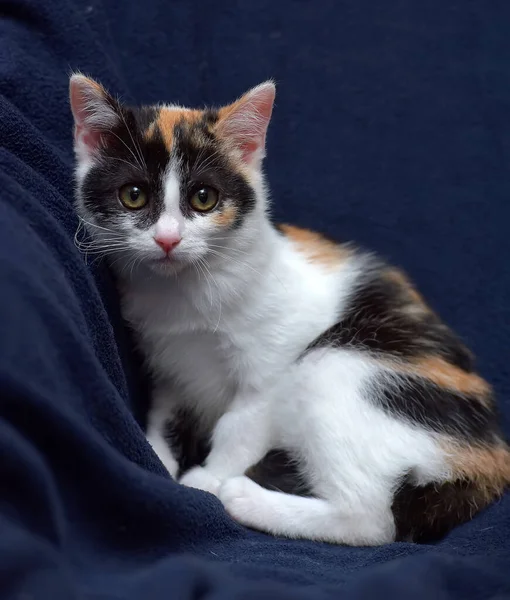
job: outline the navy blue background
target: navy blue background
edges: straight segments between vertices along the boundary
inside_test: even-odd
[[[496,385],[508,434],[510,421],[508,343],[510,315],[509,223],[510,4],[464,0],[355,0],[279,1],[145,0],[141,2],[110,0],[13,0],[0,4],[0,276],[0,586],[2,598],[20,597],[21,591],[43,599],[86,597],[156,600],[171,598],[323,598],[327,597],[445,599],[504,598],[510,594],[510,500],[509,496],[434,546],[397,544],[375,549],[349,548],[275,539],[243,529],[228,519],[215,498],[178,486],[166,477],[132,414],[142,415],[143,383],[139,379],[139,364],[120,321],[116,294],[103,264],[86,265],[72,243],[77,223],[72,209],[72,123],[67,101],[68,72],[79,68],[131,102],[177,101],[184,104],[224,103],[270,76],[278,82],[277,104],[269,135],[267,168],[273,196],[275,217],[360,242],[407,269],[433,304],[478,354],[481,371]]]

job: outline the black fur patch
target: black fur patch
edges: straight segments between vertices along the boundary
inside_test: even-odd
[[[250,469],[246,473],[250,478],[261,486],[270,490],[279,491],[284,493],[302,496],[312,496],[312,487],[305,481],[300,472],[299,465],[294,461],[289,453],[283,450],[273,450],[266,455],[263,460]]]
[[[200,423],[191,410],[181,409],[177,413],[167,425],[166,432],[166,438],[167,442],[178,462],[179,466],[179,476],[194,466],[202,464],[205,460],[210,450],[210,444],[208,435],[200,431]]]
[[[387,266],[376,263],[373,267],[368,266],[369,272],[354,289],[344,318],[321,335],[306,350],[327,346],[337,347],[344,346],[359,350],[386,353],[404,358],[410,358],[422,355],[436,355],[468,372],[473,371],[473,362],[471,354],[449,328],[431,311],[413,312],[405,309],[413,306],[413,301],[399,283],[384,275]]]
[[[205,185],[210,186],[218,190],[223,198],[227,197],[236,206],[236,218],[233,224],[234,229],[240,226],[246,216],[255,206],[255,192],[246,179],[233,165],[230,159],[219,142],[210,131],[209,127],[217,118],[215,111],[205,111],[203,118],[198,122],[194,123],[182,122],[177,124],[174,131],[174,146],[173,153],[180,161],[182,177],[181,202],[181,211],[187,218],[206,216],[208,213],[198,213],[192,210],[188,203],[188,198],[196,189],[198,185]]]
[[[367,384],[366,395],[368,400],[380,407],[390,415],[399,417],[430,431],[447,434],[472,440],[482,440],[488,442],[493,442],[498,430],[497,418],[492,407],[485,406],[478,398],[467,395],[463,395],[437,385],[424,378],[394,375],[394,380],[390,382],[386,379],[376,378]]]
[[[478,510],[482,509],[487,503],[487,499],[482,492],[473,482],[462,480],[440,484],[430,484],[423,486],[414,486],[408,476],[394,495],[392,507],[397,532],[396,541],[410,541],[418,543],[429,543],[437,541],[455,527],[470,520]]]
[[[119,108],[121,116],[118,126],[104,134],[105,144],[100,154],[100,161],[88,172],[82,187],[82,195],[85,207],[91,212],[100,214],[102,222],[114,224],[119,215],[126,215],[126,209],[122,207],[118,198],[118,189],[129,182],[141,185],[149,193],[150,200],[146,207],[135,211],[129,211],[130,218],[135,225],[141,228],[147,228],[157,221],[163,208],[163,200],[162,177],[170,157],[161,137],[157,131],[149,141],[143,137],[148,125],[156,118],[157,110],[152,108],[134,109]]]
[[[188,201],[199,185],[207,185],[219,190],[220,197],[227,197],[236,206],[236,217],[232,228],[239,227],[246,216],[255,206],[255,192],[246,179],[235,167],[220,142],[210,130],[219,117],[216,110],[206,110],[198,122],[189,122],[183,119],[175,125],[173,147],[170,156],[157,123],[149,139],[144,135],[151,124],[156,123],[159,110],[153,107],[131,108],[114,105],[120,117],[118,126],[103,135],[105,143],[97,163],[87,174],[81,190],[84,203],[88,211],[99,214],[105,224],[112,223],[127,212],[118,201],[118,189],[126,184],[133,183],[142,186],[149,194],[150,200],[146,207],[129,213],[129,217],[138,228],[148,228],[158,220],[164,207],[164,197],[163,180],[166,168],[171,158],[177,159],[180,169],[181,191],[181,211],[186,218],[200,218],[211,213],[198,213],[191,208]]]

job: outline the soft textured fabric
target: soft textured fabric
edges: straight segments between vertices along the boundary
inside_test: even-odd
[[[278,540],[233,524],[214,497],[178,486],[168,478],[145,440],[140,423],[146,389],[129,336],[119,317],[118,299],[104,263],[91,258],[87,264],[72,242],[77,223],[73,210],[71,117],[67,100],[68,73],[75,68],[91,75],[130,102],[178,101],[183,104],[223,103],[270,76],[276,78],[278,97],[269,136],[267,167],[276,217],[362,243],[407,269],[431,302],[477,353],[481,370],[496,386],[508,435],[510,419],[508,344],[510,319],[510,236],[507,232],[510,210],[510,47],[508,2],[368,0],[275,1],[147,0],[12,0],[0,3],[0,252],[0,594],[1,598],[158,600],[172,598],[313,598],[449,600],[500,599],[510,597],[510,496],[434,545],[395,544],[378,548],[350,548],[300,541]]]

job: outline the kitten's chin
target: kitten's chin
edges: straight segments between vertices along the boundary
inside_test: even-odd
[[[151,271],[161,276],[172,276],[178,274],[188,266],[188,262],[186,261],[170,258],[165,258],[163,259],[157,259],[151,260],[146,262],[146,264]]]

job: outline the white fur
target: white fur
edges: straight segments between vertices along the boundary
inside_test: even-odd
[[[394,523],[390,505],[400,476],[411,471],[418,482],[445,480],[449,475],[440,446],[431,434],[386,415],[362,394],[362,386],[376,375],[384,376],[383,368],[364,355],[353,351],[333,349],[315,350],[298,361],[299,354],[320,334],[339,319],[353,285],[363,272],[364,256],[355,256],[333,269],[310,263],[291,241],[275,233],[261,210],[250,216],[245,225],[230,242],[231,255],[235,261],[208,259],[208,272],[183,271],[176,277],[157,281],[161,287],[153,289],[143,280],[130,282],[124,296],[124,313],[141,334],[142,345],[158,378],[157,401],[147,436],[158,453],[164,423],[181,403],[195,411],[204,432],[212,431],[212,450],[205,464],[184,475],[181,483],[218,494],[230,514],[243,524],[277,534],[351,544],[379,544],[394,539]],[[311,482],[317,499],[305,499],[265,490],[240,476],[271,449],[285,448],[299,459],[305,479]],[[173,475],[176,467],[166,448],[161,458]]]
[[[128,217],[119,219],[119,227],[133,255],[144,259],[128,278],[123,260],[112,261],[122,277],[123,313],[134,327],[155,378],[154,405],[150,414],[147,438],[173,477],[178,466],[164,439],[165,424],[181,405],[195,412],[200,433],[212,435],[212,449],[203,467],[198,467],[185,474],[181,483],[217,494],[230,514],[241,523],[275,534],[350,544],[379,544],[393,540],[396,532],[390,504],[400,477],[410,472],[416,482],[443,481],[449,477],[444,455],[434,435],[385,414],[367,394],[367,382],[393,375],[367,355],[348,349],[318,349],[301,355],[314,339],[340,320],[353,287],[363,274],[366,256],[354,254],[334,267],[311,262],[290,239],[281,236],[270,224],[266,214],[266,194],[261,171],[254,162],[247,173],[256,192],[257,204],[237,230],[222,229],[210,215],[184,220],[179,205],[178,165],[169,164],[165,184],[165,211],[156,225],[144,231],[130,227]],[[242,475],[272,448],[286,449],[298,460],[304,479],[311,484],[316,498],[301,498],[263,489]],[[172,253],[172,264],[156,266],[162,252],[153,239],[157,229],[178,228],[182,240]],[[99,226],[91,213],[84,215],[96,237]],[[241,121],[234,120],[230,125],[238,132]],[[82,163],[78,168],[81,175],[86,169]]]
[[[181,483],[217,494],[230,514],[243,524],[276,534],[350,544],[379,544],[393,540],[395,532],[391,503],[399,478],[410,471],[417,482],[445,480],[449,475],[443,455],[433,435],[384,414],[361,390],[375,375],[384,376],[384,369],[363,354],[350,350],[320,349],[299,357],[308,344],[339,320],[353,286],[362,274],[366,257],[356,254],[334,268],[310,262],[291,241],[277,233],[267,221],[263,185],[258,181],[259,204],[241,228],[222,242],[224,256],[207,255],[208,243],[214,248],[215,232],[207,217],[187,222],[182,242],[176,249],[189,261],[200,251],[204,269],[182,268],[178,274],[148,276],[143,270],[124,282],[123,313],[139,333],[141,346],[157,379],[154,404],[149,420],[147,438],[173,477],[178,467],[164,439],[165,424],[182,404],[196,413],[203,434],[212,432],[212,449],[204,467],[197,467],[183,476]],[[317,498],[300,498],[265,490],[241,475],[273,448],[287,448],[299,461],[304,479],[310,482]],[[138,232],[138,244],[151,256],[158,251],[149,233]],[[170,203],[162,223],[176,218],[176,203]]]
[[[174,164],[170,163],[169,168],[168,167],[165,174],[164,191],[164,202],[166,211],[163,215],[163,217],[169,213],[176,216],[179,215],[181,224],[183,220],[179,209],[180,195],[180,183],[178,173]]]

